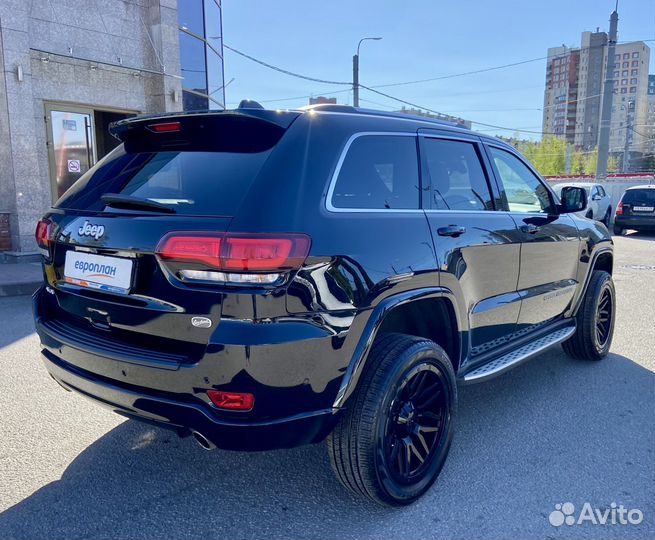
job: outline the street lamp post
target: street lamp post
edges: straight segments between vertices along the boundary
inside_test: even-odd
[[[353,105],[358,108],[359,105],[359,53],[362,42],[368,40],[381,40],[381,37],[367,37],[360,39],[357,49],[357,53],[353,57]]]

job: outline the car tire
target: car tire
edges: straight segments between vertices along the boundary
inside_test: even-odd
[[[608,207],[608,208],[602,221],[603,224],[609,229],[611,217],[611,207]]]
[[[594,270],[576,317],[576,331],[574,335],[562,344],[566,353],[574,358],[590,360],[600,360],[608,354],[612,342],[616,312],[615,289],[611,275],[604,271]]]
[[[382,336],[374,344],[356,391],[347,404],[343,415],[326,441],[332,467],[341,483],[353,493],[385,506],[402,506],[412,503],[427,491],[437,478],[449,451],[457,408],[457,387],[455,375],[450,359],[442,348],[430,340],[402,334],[389,333]]]
[[[624,231],[624,230],[622,227],[615,224],[613,227],[613,231],[614,235],[621,236],[623,235]]]
[[[590,210],[586,213],[585,217],[589,219],[593,219],[594,218],[593,211],[594,210]]]

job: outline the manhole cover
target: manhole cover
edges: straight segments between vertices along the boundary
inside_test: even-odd
[[[621,268],[623,268],[635,270],[655,270],[655,265],[633,264],[629,264],[625,265],[621,265]]]

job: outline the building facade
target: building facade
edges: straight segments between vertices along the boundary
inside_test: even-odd
[[[310,97],[309,100],[309,105],[328,104],[337,104],[337,99],[338,98],[334,97],[316,96],[318,97]]]
[[[640,125],[636,126],[637,134],[646,140],[646,154],[653,156],[655,162],[655,75],[649,75],[648,81],[647,100],[647,109],[646,124],[642,126]]]
[[[0,0],[0,170],[0,221],[9,225],[0,232],[0,245],[19,251],[29,252],[35,249],[34,227],[43,212],[77,179],[119,143],[106,130],[111,122],[138,114],[197,108],[223,108],[224,98],[220,2],[216,0],[180,0],[179,6],[176,0],[82,0]]]
[[[594,149],[598,143],[604,84],[606,74],[608,35],[604,32],[582,32],[580,48],[558,47],[548,49],[543,112],[543,132],[561,138],[581,149],[588,151]],[[634,127],[646,122],[648,106],[647,92],[650,49],[643,41],[617,44],[614,53],[613,71],[609,75],[613,81],[612,114],[610,129],[610,152],[623,160],[624,153],[628,148],[628,157],[633,154],[640,155],[647,151],[647,145],[644,139],[635,135]]]
[[[580,50],[563,47],[548,48],[548,55],[546,77],[546,86],[544,96],[543,119],[543,131],[564,138],[569,142],[573,144],[575,135],[576,109],[578,97],[578,69],[580,58]]]
[[[472,122],[470,120],[466,120],[462,118],[445,114],[437,114],[426,111],[420,109],[403,107],[401,110],[397,111],[398,112],[411,115],[422,116],[443,121],[449,122],[461,127],[469,129],[473,128],[472,127]]]

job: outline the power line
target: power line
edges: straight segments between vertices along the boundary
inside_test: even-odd
[[[632,126],[625,126],[629,129],[638,135],[639,135],[647,139],[650,139],[654,136],[650,135],[646,135],[637,130]]]
[[[410,106],[418,109],[422,109],[437,115],[445,117],[449,116],[439,111],[401,99],[397,97],[379,91],[367,86],[359,84],[361,87],[367,90],[388,98]],[[470,121],[473,123],[492,128],[503,130],[537,134],[541,135],[548,134],[557,135],[554,133],[528,130],[485,123],[473,120]]]
[[[291,76],[302,79],[320,83],[338,85],[343,85],[352,86],[352,82],[334,81],[316,78],[307,76],[286,70],[260,60],[231,47],[224,43],[223,42],[223,47],[239,55],[268,68],[282,73]]]
[[[536,58],[514,62],[497,66],[464,72],[440,76],[416,80],[402,82],[372,85],[373,88],[381,88],[417,84],[455,78],[488,72],[517,66],[557,57],[558,55],[552,56],[544,56]],[[607,47],[607,44],[600,44],[598,45],[591,45],[586,47],[574,48],[570,48],[578,50]],[[619,42],[618,44],[640,41],[646,42],[655,41],[655,39],[649,39],[647,40],[633,40],[629,42]]]
[[[545,59],[549,58],[549,56],[537,58],[490,68],[457,74],[453,74],[429,79],[423,79],[419,81],[409,81],[402,83],[392,83],[385,85],[378,85],[371,87],[365,85],[359,84],[359,87],[392,100],[405,104],[418,109],[422,109],[440,116],[447,117],[448,115],[430,108],[413,103],[375,89],[383,87],[394,86],[439,80],[473,74],[477,72],[482,72],[495,70]],[[281,73],[306,80],[327,84],[342,85],[352,86],[352,82],[337,81],[333,81],[311,77],[300,74],[283,69],[258,59],[231,47],[223,43],[224,47],[233,52],[254,62]],[[491,128],[509,131],[515,131],[543,135],[559,135],[554,132],[537,131],[508,127],[471,120],[475,124]],[[586,47],[588,48],[607,46],[606,44],[599,45]],[[655,41],[655,40],[640,40],[643,41]]]

